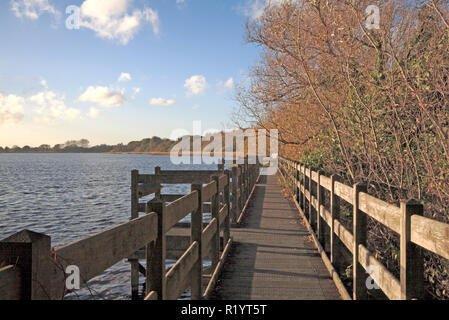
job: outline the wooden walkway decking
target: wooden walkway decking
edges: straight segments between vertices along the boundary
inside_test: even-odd
[[[246,219],[241,228],[233,228],[232,235],[234,240],[230,255],[212,298],[227,300],[259,299],[264,300],[323,300],[340,299],[340,296],[332,280],[313,243],[309,239],[309,234],[305,226],[301,225],[299,213],[292,203],[283,197],[278,181],[278,176],[262,176],[256,187],[254,197],[247,213]]]

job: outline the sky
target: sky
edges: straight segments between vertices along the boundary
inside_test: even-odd
[[[232,97],[236,86],[245,83],[250,69],[259,59],[259,49],[245,41],[245,23],[260,14],[264,2],[260,0],[5,0],[0,2],[0,146],[34,146],[63,143],[68,140],[88,139],[92,145],[125,143],[154,136],[170,137],[178,128],[193,132],[193,121],[201,121],[201,129],[232,129],[230,115],[238,106]]]

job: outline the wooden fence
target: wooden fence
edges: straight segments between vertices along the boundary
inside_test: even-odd
[[[366,184],[358,183],[351,187],[341,183],[336,175],[329,177],[291,160],[280,158],[280,172],[289,186],[298,208],[306,219],[306,223],[313,236],[318,248],[340,291],[346,298],[350,298],[334,268],[342,257],[340,245],[344,245],[352,255],[353,263],[353,299],[366,299],[368,294],[367,277],[369,272],[385,295],[390,299],[400,300],[424,298],[424,269],[423,248],[443,257],[449,260],[449,225],[423,216],[423,206],[415,200],[402,201],[400,207],[387,203],[368,194]],[[367,248],[367,220],[368,216],[400,235],[400,280],[396,279],[392,274]],[[348,230],[340,220],[340,199],[353,206],[353,225],[352,230]],[[324,249],[327,241],[331,257],[328,257]],[[325,232],[325,225],[330,232]]]
[[[232,221],[238,222],[243,213],[259,174],[259,165],[231,165],[231,170],[223,170],[223,165],[216,171],[162,171],[158,167],[154,175],[141,174],[137,171],[132,171],[131,202],[132,206],[131,210],[132,216],[130,221],[56,249],[51,249],[51,237],[26,230],[16,233],[0,242],[0,300],[21,300],[61,299],[70,292],[66,287],[67,276],[66,271],[68,266],[75,266],[79,269],[81,284],[84,284],[113,265],[128,257],[131,264],[132,296],[136,297],[139,281],[139,272],[144,274],[146,278],[145,300],[175,299],[190,286],[192,299],[207,299],[212,291],[231,244],[230,229]],[[171,239],[166,235],[182,218],[191,213],[189,246],[173,266],[167,271],[165,264],[167,252]],[[188,183],[192,185],[191,193],[184,195],[161,195],[161,184],[177,184]],[[211,274],[203,274],[203,257],[208,256],[212,259]],[[213,217],[203,230],[203,213],[209,211]],[[137,253],[143,249],[147,267],[140,265]],[[155,193],[154,199],[140,204],[139,199]],[[223,234],[223,247],[220,251],[220,233]],[[203,279],[208,281],[203,291]],[[139,217],[139,212],[145,213]]]

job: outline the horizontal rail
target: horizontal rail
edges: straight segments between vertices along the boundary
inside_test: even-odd
[[[224,189],[228,184],[228,180],[227,175],[221,175],[219,178],[219,185],[218,187],[219,191],[223,191]]]
[[[398,233],[400,233],[400,208],[394,205],[385,202],[381,200],[362,192],[359,195],[359,209],[367,214],[374,219]]]
[[[413,215],[411,218],[411,241],[416,244],[449,260],[449,225],[438,221],[421,216]]]
[[[169,170],[165,171],[161,171],[156,174],[139,174],[139,183],[146,183],[148,182],[164,184],[183,184],[202,183],[206,183],[210,182],[212,175],[216,175],[220,174],[220,171],[212,170],[199,170],[195,171],[191,170]]]
[[[155,240],[157,236],[157,214],[151,213],[83,239],[56,249],[56,259],[63,265],[76,265],[80,271],[80,276],[83,283],[102,273],[106,269],[132,254],[149,243]]]
[[[149,183],[147,184],[139,184],[138,187],[138,192],[139,198],[141,198],[160,191],[161,189],[161,185],[159,184],[153,183]]]
[[[215,236],[218,229],[217,228],[217,220],[218,219],[214,218],[203,231],[202,236],[202,251],[205,253],[209,252],[209,248],[211,247],[211,242],[214,237]]]
[[[186,287],[186,281],[193,266],[198,259],[199,255],[199,249],[198,242],[194,241],[191,245],[165,276],[166,280],[166,299],[171,300],[175,300],[185,291]]]
[[[212,197],[214,195],[217,193],[217,183],[214,181],[213,181],[202,187],[202,201],[209,201]]]
[[[219,214],[218,212],[220,227],[224,223],[226,218],[229,213],[229,208],[227,204],[226,204],[219,210]]]
[[[194,191],[186,195],[167,205],[166,206],[164,212],[165,223],[164,228],[164,233],[171,229],[175,225],[183,218],[194,211],[198,208],[198,191]]]
[[[401,300],[401,289],[400,282],[388,271],[386,267],[382,264],[371,254],[367,248],[360,244],[359,249],[359,261],[365,270],[369,270],[368,268],[369,266],[372,272],[373,272],[371,276],[389,299],[396,300]]]
[[[151,291],[144,299],[144,301],[154,301],[158,300],[158,295],[156,291]]]

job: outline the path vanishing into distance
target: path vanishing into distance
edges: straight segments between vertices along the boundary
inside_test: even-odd
[[[278,175],[271,176],[261,176],[258,182],[245,219],[241,227],[232,229],[233,245],[229,256],[214,294],[213,299],[228,300],[332,300],[342,299],[313,242],[308,239],[310,235],[306,227],[301,224],[301,218],[293,203],[283,196],[281,188],[278,182]]]

